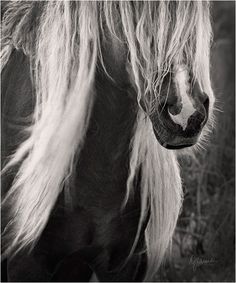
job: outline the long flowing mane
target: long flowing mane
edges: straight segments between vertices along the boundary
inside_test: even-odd
[[[137,102],[149,92],[157,100],[162,81],[174,62],[187,64],[203,90],[207,93],[212,94],[209,71],[209,54],[211,34],[211,27],[209,17],[209,3],[205,1],[162,1],[158,3],[154,1],[111,1],[107,2],[67,1],[14,1],[9,3],[4,14],[2,29],[2,66],[6,64],[13,48],[21,49],[30,57],[36,96],[36,104],[29,136],[19,147],[3,171],[17,164],[21,164],[11,188],[3,202],[11,207],[11,221],[5,230],[5,236],[9,239],[10,248],[18,249],[35,243],[40,236],[46,224],[66,178],[72,173],[74,157],[82,148],[94,100],[94,92],[93,85],[97,60],[103,62],[101,48],[105,26],[111,35],[125,41],[130,54],[130,59],[137,92]],[[150,209],[150,218],[145,236],[148,259],[147,279],[152,277],[158,268],[170,243],[176,224],[182,201],[182,188],[178,164],[175,152],[166,150],[157,143],[150,120],[139,110],[131,144],[130,169],[127,184],[127,199],[134,188],[133,184],[137,171],[141,168],[141,209],[140,223],[137,233],[137,240],[142,222]],[[114,13],[119,19],[121,33],[117,31],[117,24],[114,20]]]

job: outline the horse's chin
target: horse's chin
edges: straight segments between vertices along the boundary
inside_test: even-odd
[[[171,120],[166,117],[164,119],[159,116],[155,116],[155,119],[152,115],[150,118],[153,126],[153,130],[156,138],[157,140],[163,147],[167,149],[176,150],[185,148],[193,146],[197,143],[200,137],[204,125],[195,125],[194,129],[193,127],[189,128],[187,127],[184,129],[180,126],[176,124]]]
[[[199,136],[200,135],[197,135],[193,137],[184,137],[180,135],[178,136],[174,136],[167,131],[166,129],[162,129],[162,131],[159,131],[153,126],[154,133],[157,140],[164,148],[172,150],[176,150],[185,148],[193,146],[198,142]]]

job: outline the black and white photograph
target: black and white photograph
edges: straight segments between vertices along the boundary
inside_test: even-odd
[[[0,53],[1,85],[1,282],[235,282],[235,1],[179,0],[142,1],[50,0],[1,0],[1,49]]]

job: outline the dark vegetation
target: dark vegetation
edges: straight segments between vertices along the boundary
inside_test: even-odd
[[[173,251],[171,256],[157,276],[157,281],[192,282],[200,281],[211,282],[235,282],[235,248],[234,244],[235,236],[235,153],[235,48],[235,2],[226,1],[212,2],[213,7],[212,16],[214,35],[212,50],[212,77],[213,87],[217,101],[215,106],[219,111],[215,111],[216,119],[216,126],[211,138],[211,143],[201,152],[197,153],[195,158],[184,158],[180,159],[185,195],[183,208],[176,231],[173,243]]]

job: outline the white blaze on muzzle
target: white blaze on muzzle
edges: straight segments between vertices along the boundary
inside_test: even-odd
[[[182,108],[179,114],[174,115],[172,114],[168,111],[170,116],[174,123],[178,124],[182,127],[183,131],[185,130],[188,124],[188,120],[191,115],[196,111],[191,100],[189,96],[190,89],[190,85],[188,81],[189,79],[189,75],[187,70],[184,65],[179,65],[176,69],[174,77],[174,82],[176,87],[178,99],[180,102],[182,106]]]

